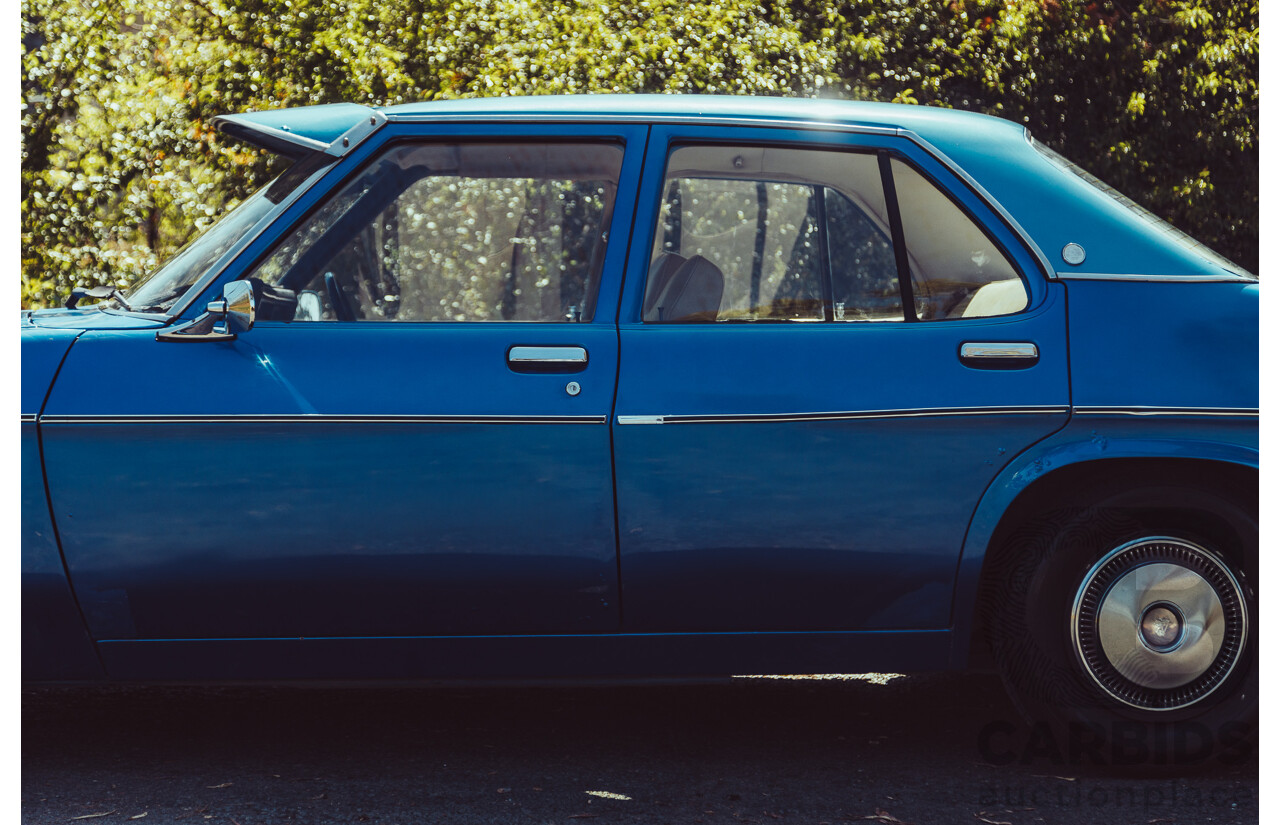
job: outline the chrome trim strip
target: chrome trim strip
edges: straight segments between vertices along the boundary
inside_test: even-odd
[[[609,420],[606,415],[590,416],[425,415],[355,415],[333,414],[187,415],[46,415],[39,418],[42,424],[132,424],[136,423],[167,424],[242,423],[250,424],[305,423],[331,424],[364,423],[370,424],[395,423],[418,424],[482,423],[501,424],[604,424]]]
[[[1062,280],[1131,281],[1135,282],[1190,283],[1214,283],[1221,282],[1244,283],[1258,283],[1257,277],[1249,278],[1239,275],[1225,274],[1221,276],[1211,275],[1178,276],[1168,275],[1057,272],[1056,277]]]
[[[512,346],[508,353],[508,363],[587,363],[589,357],[585,348],[577,346],[556,346]]]
[[[1073,408],[1073,414],[1084,415],[1121,415],[1144,416],[1201,416],[1224,417],[1258,417],[1260,411],[1256,408],[1216,408],[1184,407],[1160,407],[1138,406],[1129,407],[1087,406],[1077,406]]]
[[[975,342],[961,344],[960,358],[981,359],[1039,359],[1038,347],[1033,343],[1014,342],[1002,343],[990,342],[990,343]]]
[[[37,422],[39,418],[38,414],[21,414],[21,423],[32,423]]]
[[[763,414],[691,415],[617,415],[617,424],[735,423],[767,423],[928,417],[994,415],[1066,414],[1070,409],[1066,406],[1023,406],[1015,407],[934,408],[830,412]]]
[[[767,414],[677,415],[617,415],[616,420],[619,425],[642,425],[672,423],[753,423],[929,417],[1052,414],[1072,413],[1082,415],[1183,416],[1256,418],[1260,414],[1258,408],[1114,407],[1019,406],[1013,407],[936,408]],[[47,415],[21,414],[22,423],[65,424],[170,423],[468,423],[519,424],[602,424],[608,422],[608,416],[407,415],[285,414],[208,415],[194,414],[161,415]]]
[[[896,136],[902,131],[896,127],[800,119],[754,118],[746,116],[623,114],[573,113],[505,113],[494,112],[422,114],[416,115],[391,114],[387,116],[388,123],[445,123],[470,122],[481,123],[504,122],[539,123],[550,125],[563,124],[594,123],[604,126],[616,123],[655,125],[711,125],[816,129],[825,131]]]

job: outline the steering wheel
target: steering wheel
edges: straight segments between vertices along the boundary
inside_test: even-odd
[[[332,272],[325,272],[324,281],[327,294],[337,320],[347,322],[355,321],[356,319],[353,307],[341,288]]]

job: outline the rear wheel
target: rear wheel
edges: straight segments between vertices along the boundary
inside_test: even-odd
[[[1155,536],[1129,541],[1106,553],[1087,573],[1072,608],[1071,631],[1076,659],[1098,687],[1113,699],[1138,710],[1163,711],[1192,707],[1225,685],[1244,653],[1249,631],[1243,589],[1227,563],[1206,549],[1185,539]]]
[[[1119,480],[1091,506],[1058,510],[1019,529],[994,560],[982,595],[992,650],[1006,684],[1021,709],[1040,730],[1051,734],[1063,761],[1116,765],[1192,765],[1212,759],[1242,759],[1250,752],[1257,720],[1256,623],[1257,522],[1250,490],[1209,491],[1185,485],[1129,487]]]

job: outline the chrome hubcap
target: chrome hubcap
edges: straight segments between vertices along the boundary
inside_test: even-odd
[[[1087,574],[1075,600],[1071,625],[1076,652],[1087,673],[1109,696],[1129,706],[1151,710],[1170,710],[1190,706],[1212,692],[1226,680],[1242,654],[1248,626],[1241,587],[1228,569],[1210,552],[1186,540],[1151,536],[1109,551]]]

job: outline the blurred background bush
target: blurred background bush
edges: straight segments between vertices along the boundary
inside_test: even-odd
[[[843,0],[719,0],[149,0],[23,0],[22,305],[53,305],[75,285],[129,284],[168,257],[234,204],[281,170],[280,161],[226,139],[208,126],[215,114],[340,101],[380,105],[440,98],[546,93],[647,92],[784,95],[893,101],[981,111],[1026,124],[1038,138],[1156,213],[1254,273],[1258,263],[1258,3],[1227,0]]]

